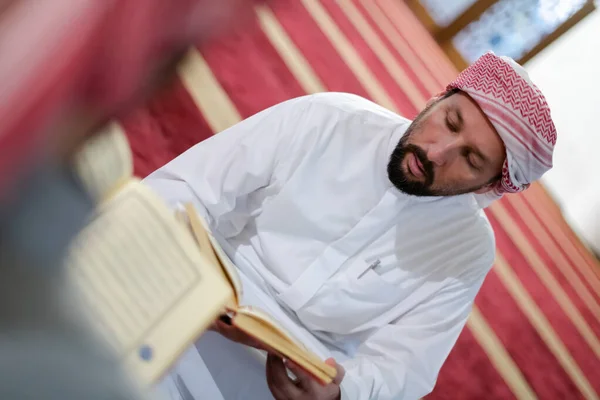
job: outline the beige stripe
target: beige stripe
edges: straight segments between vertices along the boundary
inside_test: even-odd
[[[414,73],[418,76],[428,92],[432,95],[436,94],[442,91],[444,85],[436,80],[423,63],[398,32],[379,7],[371,0],[361,0],[363,7],[369,14],[373,20],[378,26],[400,56],[408,65]]]
[[[412,38],[418,37],[420,50],[418,54],[426,64],[430,66],[434,73],[439,74],[439,79],[448,82],[456,77],[457,73],[456,69],[449,60],[447,56],[422,25],[417,22],[414,15],[407,5],[403,1],[393,0],[378,0],[375,6],[380,6],[385,15],[389,16],[390,20],[408,41]]]
[[[546,208],[556,204],[551,204],[546,207],[539,207],[540,200],[540,196],[548,197],[545,193],[538,194],[542,191],[541,187],[536,193],[531,191],[532,187],[522,194],[524,201],[530,204],[534,212],[546,227],[551,234],[569,256],[574,263],[590,281],[596,282],[600,282],[600,262],[592,255],[590,251],[566,222],[557,220],[560,216],[556,216]],[[554,201],[549,198],[548,201]],[[568,231],[572,237],[567,234]]]
[[[507,200],[513,207],[519,216],[527,225],[548,254],[555,262],[555,264],[586,305],[594,315],[597,320],[600,321],[600,306],[574,269],[576,263],[571,260],[567,260],[557,247],[536,217],[529,210],[525,205],[523,196],[515,195],[513,196],[506,196]],[[595,292],[600,295],[600,291],[597,280],[593,281],[589,280],[589,284],[593,287]],[[579,267],[579,269],[583,268],[589,271],[588,265]]]
[[[367,67],[352,45],[340,30],[323,7],[318,0],[302,0],[302,2],[315,21],[323,32],[328,38],[337,51],[365,89],[371,98],[377,103],[390,110],[395,110],[395,106],[393,101],[372,73]]]
[[[586,399],[595,400],[599,398],[587,379],[562,342],[543,313],[528,293],[521,282],[502,256],[498,253],[495,265],[494,270],[518,305],[565,371]]]
[[[467,325],[472,332],[476,340],[481,346],[493,365],[509,387],[517,399],[536,399],[537,397],[525,378],[519,368],[506,350],[504,346],[477,307],[474,307],[470,315]]]
[[[420,92],[420,91],[406,74],[404,70],[399,64],[387,47],[353,3],[349,0],[336,0],[339,6],[346,16],[380,60],[387,71],[393,78],[415,107],[419,110],[424,108],[427,100]]]
[[[318,77],[310,65],[290,38],[273,13],[268,7],[263,6],[256,9],[260,24],[264,32],[278,52],[289,69],[294,75],[306,93],[314,93],[327,91],[325,86]]]
[[[570,320],[597,357],[600,359],[600,341],[581,314],[568,297],[559,283],[549,270],[537,253],[532,247],[523,233],[515,223],[502,204],[498,201],[490,207],[505,232],[509,235],[513,242],[519,249],[525,259],[552,295],[566,315]]]
[[[203,57],[195,48],[189,51],[184,61],[179,68],[179,73],[184,85],[205,118],[214,133],[220,132],[240,121],[241,117],[234,105],[225,91],[215,77]]]

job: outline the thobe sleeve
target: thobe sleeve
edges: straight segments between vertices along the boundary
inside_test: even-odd
[[[212,229],[216,229],[225,238],[234,236],[241,231],[256,208],[249,196],[258,190],[268,188],[275,183],[278,168],[288,157],[287,153],[294,141],[300,140],[306,109],[310,101],[307,95],[278,104],[248,118],[218,134],[197,144],[161,168],[149,175],[144,181],[174,208],[189,202],[193,203],[197,210],[206,218]]]
[[[468,277],[468,283],[458,278],[433,294],[427,301],[423,302],[393,323],[383,326],[370,335],[358,348],[354,357],[340,364],[347,370],[341,386],[343,400],[417,400],[431,392],[435,384],[439,371],[463,328],[472,309],[475,296],[484,278],[483,274]],[[486,261],[479,260],[480,272],[482,266],[492,266],[491,256],[486,257]]]

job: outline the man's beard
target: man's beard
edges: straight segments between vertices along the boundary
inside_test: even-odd
[[[415,145],[406,143],[412,131],[413,124],[409,128],[392,153],[387,168],[388,178],[397,189],[408,194],[418,196],[432,196],[437,195],[431,189],[434,179],[434,171],[432,162],[428,160],[427,156],[423,149]],[[413,177],[409,177],[407,172],[403,169],[403,162],[406,158],[411,153],[418,159],[422,166],[425,179],[422,181],[417,180]]]

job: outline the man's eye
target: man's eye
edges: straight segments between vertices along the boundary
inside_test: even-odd
[[[475,170],[478,171],[482,170],[481,169],[479,165],[478,165],[476,161],[474,161],[472,156],[468,155],[467,156],[467,161],[470,167]]]
[[[448,128],[451,132],[458,132],[457,126],[447,117],[446,118],[446,124]]]

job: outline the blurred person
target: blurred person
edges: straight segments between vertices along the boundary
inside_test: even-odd
[[[239,270],[245,285],[244,303],[266,308],[291,329],[295,329],[309,348],[335,360],[340,379],[326,387],[317,384],[296,367],[270,354],[262,361],[250,347],[257,344],[235,328],[220,320],[185,355],[198,359],[176,367],[171,375],[188,387],[186,399],[203,399],[201,390],[191,391],[195,381],[213,380],[225,400],[239,399],[316,400],[419,399],[432,391],[440,369],[468,319],[475,298],[495,259],[495,238],[483,209],[507,193],[520,193],[551,168],[556,132],[546,100],[522,67],[511,59],[487,53],[463,71],[411,121],[354,94],[324,93],[296,98],[273,106],[200,143],[148,176],[144,181],[174,207],[190,201],[208,221],[215,236]]]
[[[94,0],[41,2],[34,0],[5,0],[0,3],[0,79],[3,89],[0,107],[0,282],[0,398],[5,399],[135,399],[144,397],[141,391],[100,344],[84,319],[64,281],[63,259],[71,239],[78,233],[95,206],[70,169],[70,159],[83,141],[111,120],[120,117],[158,93],[175,75],[176,67],[189,46],[203,43],[241,25],[243,20],[252,15],[252,3],[245,0],[230,0],[215,2],[208,0],[108,0],[99,2]]]
[[[58,0],[48,3],[31,0],[4,0],[0,5],[0,80],[3,84],[0,115],[0,206],[9,196],[11,187],[19,181],[19,174],[30,168],[37,158],[64,158],[65,153],[77,146],[82,137],[96,131],[109,120],[120,118],[134,107],[140,106],[154,91],[161,80],[174,76],[174,63],[184,55],[189,46],[202,44],[233,29],[243,29],[245,21],[253,16],[253,4],[260,1],[230,0],[215,2],[208,0],[176,0],[168,3],[158,0],[82,0],[74,3],[69,0]]]

